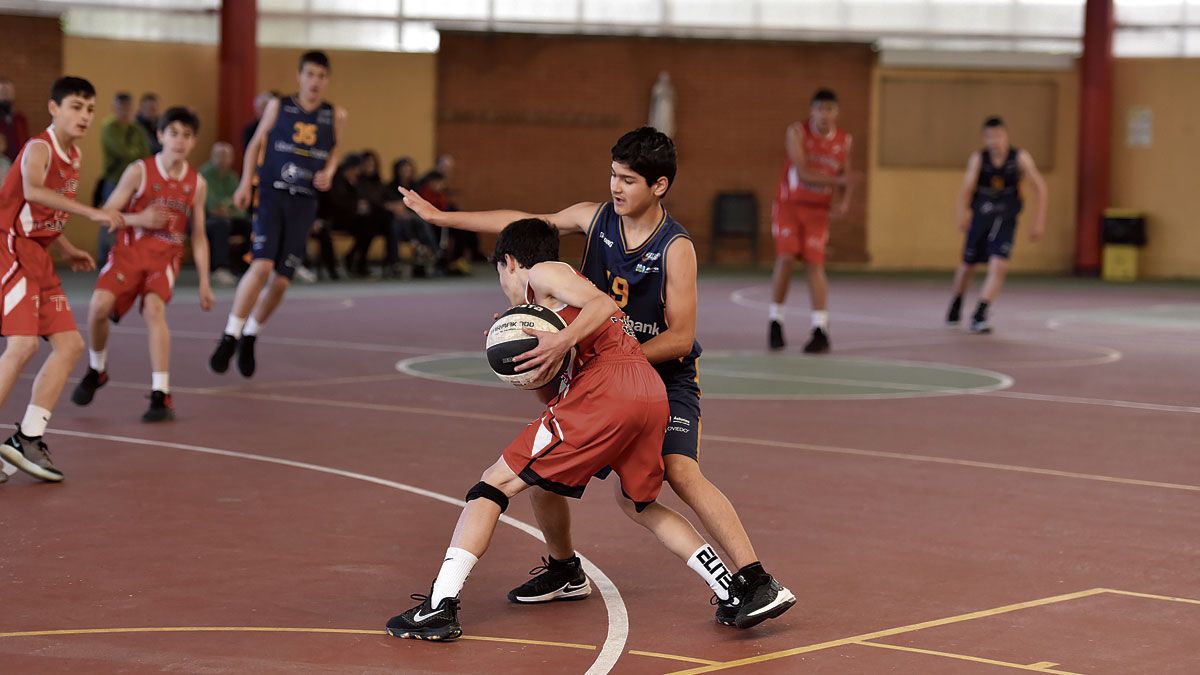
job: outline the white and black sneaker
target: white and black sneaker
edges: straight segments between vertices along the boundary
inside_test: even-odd
[[[734,582],[729,589],[729,599],[722,600],[714,594],[711,598],[710,603],[716,606],[715,617],[717,622],[722,625],[729,626],[736,626],[736,620],[741,601],[737,594],[733,591],[736,585]]]
[[[737,596],[736,611],[733,625],[741,629],[750,628],[768,619],[778,618],[796,604],[795,596],[787,589],[780,584],[756,562],[743,568],[736,573],[730,588],[731,598]],[[720,622],[723,608],[718,605],[718,620]],[[726,617],[732,609],[726,609]]]
[[[463,634],[457,616],[460,603],[457,597],[445,598],[440,602],[437,608],[432,607],[430,596],[414,594],[410,598],[421,601],[418,605],[390,619],[386,625],[386,632],[393,637],[434,641],[452,641],[457,639]]]
[[[978,318],[973,318],[973,319],[970,325],[970,332],[974,334],[988,334],[992,333],[992,328],[987,318]]]
[[[521,604],[534,604],[561,600],[565,601],[582,600],[591,595],[591,586],[577,555],[563,562],[552,557],[542,559],[543,564],[529,571],[533,578],[510,592],[508,598],[510,602]]]
[[[16,431],[10,438],[0,445],[0,455],[5,460],[25,472],[46,482],[61,482],[64,478],[63,473],[56,468],[51,459],[47,445],[42,441],[41,437],[29,437],[21,433],[19,424]]]

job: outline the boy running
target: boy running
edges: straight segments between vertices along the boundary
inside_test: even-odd
[[[723,493],[702,474],[699,466],[700,394],[696,365],[701,349],[695,338],[697,295],[695,250],[687,231],[667,213],[661,202],[676,178],[677,158],[672,139],[648,126],[624,134],[612,148],[610,170],[611,203],[580,203],[544,218],[563,234],[581,232],[588,238],[580,271],[595,285],[606,292],[629,317],[642,350],[666,386],[671,418],[661,447],[668,482],[740,568],[732,574],[711,546],[693,550],[685,560],[696,573],[717,575],[717,621],[744,628],[784,613],[796,602],[793,595],[764,570],[733,507]],[[563,497],[537,490],[531,496],[537,521],[547,540],[549,559],[536,577],[509,593],[510,601],[523,604],[575,599],[591,593],[571,539],[569,505]],[[508,223],[530,215],[518,211],[441,212],[412,191],[401,189],[406,205],[427,223],[481,232],[498,232]],[[570,347],[544,334],[530,364],[550,370]],[[693,528],[679,515],[680,527]]]
[[[255,343],[263,325],[279,306],[297,268],[304,263],[309,231],[317,215],[317,191],[328,191],[337,165],[334,150],[346,116],[345,111],[322,99],[330,77],[330,61],[323,51],[309,51],[299,61],[299,93],[272,100],[265,109],[255,133],[245,151],[242,178],[233,199],[240,210],[249,207],[253,179],[257,173],[259,200],[253,222],[252,264],[240,280],[227,325],[209,362],[212,372],[225,373],[235,352],[239,374],[250,378],[256,370]]]
[[[173,107],[158,119],[157,138],[163,150],[126,168],[105,206],[124,209],[127,225],[133,226],[120,231],[101,272],[89,308],[89,368],[73,392],[72,401],[78,405],[89,405],[95,394],[109,379],[106,366],[110,319],[115,324],[140,300],[140,310],[147,327],[152,370],[150,404],[141,421],[153,423],[175,419],[169,383],[170,336],[165,310],[172,297],[174,284],[180,270],[189,217],[191,221],[192,254],[199,276],[200,307],[207,312],[215,302],[209,280],[209,251],[204,219],[207,185],[186,159],[195,144],[200,120],[187,108]]]
[[[527,217],[502,229],[493,255],[502,289],[511,305],[536,304],[557,312],[569,326],[558,333],[525,332],[578,351],[562,383],[539,391],[548,408],[502,452],[502,457],[483,473],[482,480],[471,488],[430,594],[411,596],[421,603],[388,621],[386,630],[395,637],[431,640],[454,640],[462,634],[458,619],[458,596],[469,573],[487,549],[497,522],[512,497],[532,486],[566,497],[580,498],[592,475],[609,468],[617,474],[616,496],[626,514],[653,532],[670,551],[685,559],[696,550],[709,548],[685,519],[666,507],[655,504],[663,479],[662,443],[670,409],[664,383],[647,361],[633,334],[630,320],[615,302],[567,264],[558,262],[559,234],[547,221]],[[554,361],[550,368],[562,361],[535,355],[529,363]],[[704,579],[715,589],[719,580],[711,574]]]
[[[1000,117],[990,117],[984,123],[982,132],[985,148],[971,154],[962,186],[958,209],[959,230],[966,234],[962,262],[956,272],[953,284],[954,296],[946,318],[947,325],[956,326],[960,323],[963,297],[970,283],[976,264],[987,264],[987,276],[969,328],[972,333],[988,334],[992,329],[987,317],[990,304],[995,301],[1006,277],[1018,216],[1023,206],[1020,191],[1020,181],[1027,176],[1037,196],[1037,208],[1030,234],[1030,242],[1038,242],[1044,233],[1047,204],[1047,187],[1029,152],[1011,146],[1006,126]]]
[[[849,157],[852,137],[836,125],[840,108],[835,93],[828,89],[820,89],[812,97],[809,120],[792,124],[787,131],[785,144],[787,156],[773,208],[772,228],[776,247],[776,259],[772,279],[772,302],[769,308],[769,349],[778,351],[786,346],[783,330],[783,310],[796,260],[802,260],[806,266],[812,314],[812,334],[804,349],[804,353],[824,353],[830,351],[825,264],[825,251],[829,236],[829,219],[844,217],[848,209],[850,196]]]
[[[76,214],[118,230],[126,224],[120,212],[93,208],[73,201],[79,185],[80,153],[76,143],[87,133],[95,113],[95,88],[85,79],[63,76],[52,85],[48,107],[53,123],[48,129],[26,142],[0,190],[0,283],[4,299],[0,330],[7,342],[0,360],[0,406],[4,403],[26,363],[39,351],[39,336],[48,341],[53,349],[34,379],[31,401],[15,433],[0,446],[0,457],[25,472],[44,481],[59,482],[65,477],[52,461],[43,437],[52,411],[84,346],[48,250],[54,246],[75,272],[96,269],[92,256],[71,244],[63,233],[69,214]]]

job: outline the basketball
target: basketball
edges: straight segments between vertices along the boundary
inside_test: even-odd
[[[536,347],[538,343],[537,338],[523,333],[525,328],[549,332],[557,332],[566,328],[566,324],[556,312],[538,304],[523,304],[511,308],[501,315],[489,329],[486,342],[486,354],[490,366],[499,379],[521,389],[534,390],[542,388],[563,374],[576,355],[574,347],[565,355],[559,368],[549,377],[534,380],[537,370],[517,372],[515,368],[520,364],[514,361],[516,357]]]

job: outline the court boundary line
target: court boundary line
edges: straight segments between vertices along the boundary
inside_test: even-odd
[[[1114,595],[1188,604],[1200,605],[1200,599],[1152,594],[1102,587],[1032,600],[878,631],[870,633],[803,646],[671,673],[667,675],[696,675],[772,661],[801,654],[832,649],[851,644],[898,649],[946,657],[985,662],[1022,669],[1049,673],[1066,672],[1041,669],[1034,666],[995,661],[973,656],[874,642],[874,640],[917,632],[929,628],[951,625],[1026,609],[1064,603],[1089,597],[1104,595]],[[1073,672],[1065,675],[1080,675]]]
[[[424,497],[464,509],[467,502],[434,491],[367,474],[283,458],[224,449],[166,441],[60,429],[55,429],[53,433],[67,436],[187,451],[286,466],[358,480]],[[584,675],[603,675],[611,671],[623,654],[629,631],[628,611],[616,586],[604,572],[581,553],[577,553],[584,570],[595,584],[605,604],[608,625],[605,640],[596,659]],[[515,518],[501,514],[499,521],[528,534],[544,544],[544,536],[538,528]],[[16,428],[5,423],[5,428]]]
[[[1054,665],[1059,665],[1052,662],[1037,662],[1041,664],[1050,663],[1053,665],[1039,668],[1038,664],[1021,664],[963,654],[918,648],[904,645],[896,645],[866,641],[848,643],[852,645],[866,646],[920,654],[1006,667],[1013,669],[1025,670],[1060,675],[1084,675],[1080,673],[1052,669]]]

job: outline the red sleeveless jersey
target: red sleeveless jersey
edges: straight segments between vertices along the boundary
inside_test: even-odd
[[[147,229],[139,227],[125,228],[117,238],[117,245],[131,245],[137,241],[138,245],[165,252],[181,252],[187,233],[187,226],[200,179],[199,174],[185,161],[183,165],[182,174],[177,178],[169,176],[159,154],[138,161],[142,168],[142,182],[124,212],[129,213],[139,213],[154,205],[167,211],[167,221],[162,229]]]
[[[613,358],[622,359],[629,357],[644,357],[639,343],[634,335],[630,319],[622,310],[618,309],[611,315],[607,321],[589,335],[581,339],[576,345],[576,357],[573,370],[577,372],[594,362]],[[570,326],[578,317],[582,309],[564,304],[558,308],[551,308]],[[535,302],[532,289],[526,288],[526,300],[531,303]],[[578,271],[571,268],[576,274],[585,279]]]
[[[42,185],[68,199],[74,199],[79,185],[80,150],[76,147],[62,148],[51,127],[28,141],[21,151],[0,189],[0,231],[9,236],[21,237],[37,240],[43,245],[47,245],[61,234],[69,217],[69,213],[26,201],[24,192],[22,166],[25,153],[32,144],[39,143],[46,145],[50,153],[50,161]]]
[[[813,130],[810,122],[806,121],[801,124],[803,131],[803,145],[807,170],[827,176],[837,176],[843,172],[851,141],[851,137],[843,129],[836,129],[824,136],[817,135]],[[827,206],[831,205],[834,190],[833,186],[806,184],[788,158],[785,163],[779,186],[778,199],[780,203],[794,203],[815,206]]]

